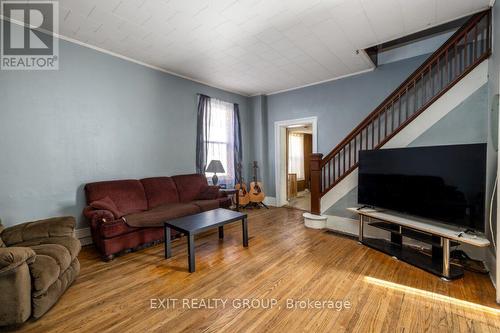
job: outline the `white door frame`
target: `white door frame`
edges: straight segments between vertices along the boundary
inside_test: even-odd
[[[496,295],[496,302],[500,305],[500,244],[499,246],[500,240],[500,202],[499,198],[500,190],[497,189],[496,196],[496,206],[497,217],[496,222],[497,220],[496,227],[496,253],[495,255],[496,259],[494,262],[496,261],[496,277],[492,277],[495,279]],[[497,151],[497,169],[496,176],[499,177],[500,173],[500,140],[498,140],[496,149]],[[498,126],[497,130],[498,130],[500,134],[500,116],[498,120],[499,123],[494,125]],[[500,95],[500,86],[498,92]],[[500,178],[496,180],[500,182]],[[495,235],[491,235],[492,239]],[[491,59],[489,61],[493,62]],[[499,186],[497,183],[497,188]],[[492,207],[489,208],[492,209]]]
[[[317,132],[317,117],[305,117],[307,118],[302,118],[279,121],[274,122],[275,153],[275,175],[276,197],[276,206],[280,207],[287,204],[286,197],[286,180],[287,182],[286,171],[282,172],[282,164],[286,161],[282,161],[282,147],[284,147],[284,143],[282,139],[282,131],[286,131],[286,128],[291,125],[308,124],[312,124],[312,152],[317,154],[317,143],[318,139]]]

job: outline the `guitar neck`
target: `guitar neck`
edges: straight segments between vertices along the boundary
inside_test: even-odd
[[[253,179],[254,182],[257,182],[257,173],[258,167],[255,161],[254,163],[254,167],[253,165],[254,170],[254,174]]]

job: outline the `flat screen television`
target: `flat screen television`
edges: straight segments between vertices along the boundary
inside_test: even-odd
[[[467,145],[455,145],[360,151],[359,157],[358,204],[383,208],[407,214],[419,216],[462,227],[484,232],[485,218],[486,148],[486,144],[469,144]]]

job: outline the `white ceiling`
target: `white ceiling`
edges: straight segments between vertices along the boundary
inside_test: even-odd
[[[198,81],[247,95],[275,92],[344,76],[370,69],[371,65],[362,52],[357,56],[355,51],[387,41],[487,8],[491,0],[60,0],[60,34],[65,36]]]

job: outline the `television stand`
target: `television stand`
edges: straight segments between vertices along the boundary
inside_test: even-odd
[[[482,236],[465,233],[463,229],[434,221],[405,215],[394,212],[369,209],[347,208],[352,212],[359,215],[359,242],[365,245],[382,252],[448,280],[456,279],[463,277],[463,269],[450,265],[450,247],[462,243],[480,247],[488,247],[490,244],[489,240]],[[403,242],[403,237],[414,239],[432,246],[432,257],[427,256],[416,249],[406,246]],[[364,237],[365,224],[391,232],[390,240]]]

